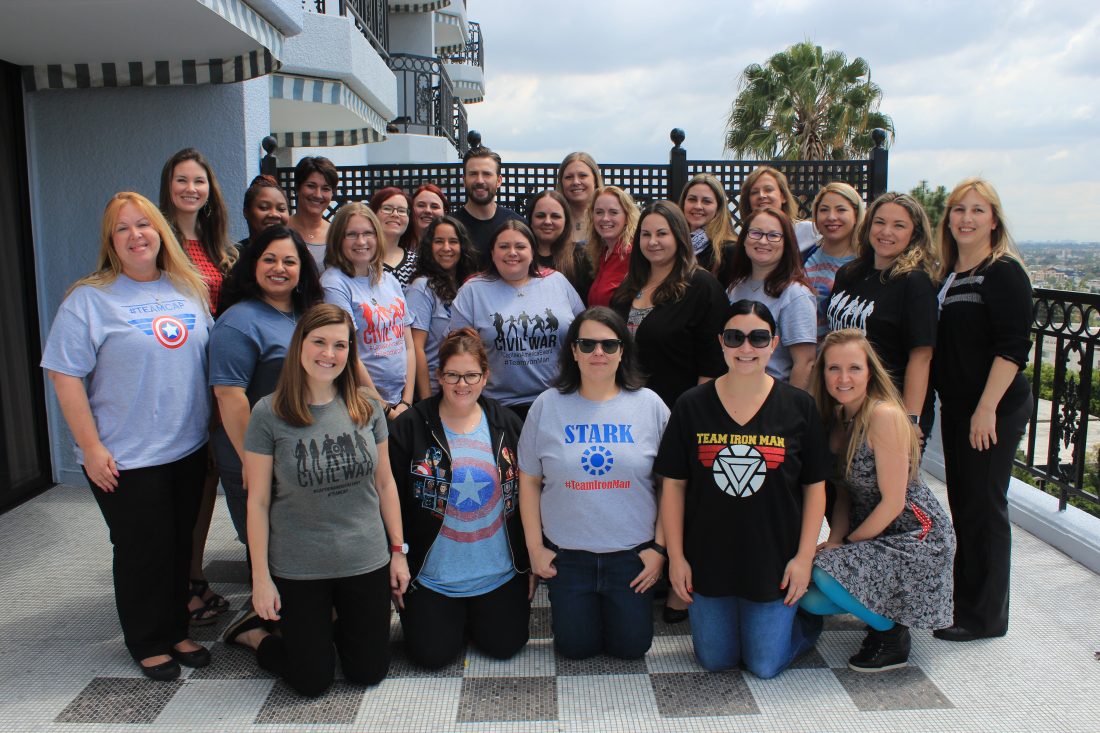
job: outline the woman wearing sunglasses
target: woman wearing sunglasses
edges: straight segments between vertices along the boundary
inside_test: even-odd
[[[638,370],[634,343],[624,320],[606,307],[591,307],[572,321],[560,359],[560,373],[554,387],[541,394],[532,406],[519,443],[521,515],[533,571],[548,583],[555,649],[566,658],[581,659],[603,653],[624,659],[641,659],[652,643],[653,586],[662,573],[665,556],[659,525],[653,462],[669,410],[655,393],[646,388]]]
[[[480,650],[492,658],[507,659],[516,654],[528,641],[530,598],[533,587],[519,513],[516,449],[522,423],[512,411],[481,394],[490,377],[488,356],[477,332],[468,327],[447,334],[439,347],[438,394],[421,401],[394,422],[389,448],[401,503],[412,583],[403,598],[398,601],[408,658],[420,666],[437,669],[453,661],[468,638]]]
[[[814,644],[821,628],[820,618],[796,613],[798,601],[807,590],[825,505],[824,481],[830,468],[824,429],[812,397],[770,376],[765,368],[779,342],[770,310],[758,301],[739,300],[728,307],[721,339],[728,373],[688,391],[675,403],[653,470],[664,478],[660,513],[668,546],[670,585],[689,608],[695,654],[702,667],[716,672],[742,665],[760,678],[773,678]]]
[[[763,303],[770,311],[778,327],[779,340],[767,366],[767,374],[803,389],[808,389],[810,374],[816,353],[817,327],[816,297],[806,281],[791,219],[784,212],[771,208],[755,209],[748,214],[738,237],[738,245],[718,279],[727,286],[730,302],[746,299]]]

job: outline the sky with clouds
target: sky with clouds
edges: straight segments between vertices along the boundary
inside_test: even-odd
[[[968,175],[985,175],[999,189],[1016,239],[1100,241],[1100,4],[1090,0],[914,1],[900,5],[813,0],[698,0],[664,3],[615,0],[469,0],[469,18],[481,23],[486,45],[486,100],[468,107],[470,128],[481,131],[485,143],[511,162],[559,161],[570,150],[585,149],[603,163],[666,162],[671,127],[684,128],[689,159],[722,159],[725,122],[743,68],[803,40],[866,59],[884,94],[880,109],[892,117],[898,134],[890,151],[890,189],[908,191],[922,179],[949,187]]]

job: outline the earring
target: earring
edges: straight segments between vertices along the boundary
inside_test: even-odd
[[[202,212],[204,216],[209,217],[210,215],[210,203],[209,198],[202,208]]]

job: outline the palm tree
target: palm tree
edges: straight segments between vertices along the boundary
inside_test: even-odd
[[[754,63],[745,68],[739,81],[739,93],[728,116],[725,148],[737,155],[765,159],[841,160],[865,157],[874,146],[870,133],[875,127],[882,127],[893,139],[894,127],[890,117],[877,110],[883,91],[870,80],[870,66],[859,56],[850,62],[843,52],[824,50],[806,40],[772,56],[763,66]]]

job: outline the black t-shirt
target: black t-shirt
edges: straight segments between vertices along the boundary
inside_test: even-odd
[[[1027,363],[1031,348],[1032,296],[1030,280],[1020,263],[1013,258],[1003,257],[991,263],[987,260],[970,271],[957,273],[942,297],[937,343],[933,363],[933,381],[945,408],[972,412],[981,396],[995,356],[1000,356],[1022,367]],[[1030,387],[1020,372],[998,404],[998,412],[1010,411],[1030,397]]]
[[[856,260],[844,266],[837,272],[827,312],[829,332],[852,327],[863,331],[888,370],[896,387],[901,392],[910,352],[914,347],[935,347],[937,331],[937,304],[935,287],[926,272],[915,270],[882,283],[882,271],[867,266],[864,261]],[[928,389],[924,413],[932,409],[933,391]]]
[[[464,206],[458,208],[454,215],[466,227],[478,256],[479,267],[484,267],[488,260],[488,254],[492,237],[505,222],[511,219],[522,221],[524,219],[509,208],[498,205],[495,214],[491,219],[486,220],[474,218]]]
[[[812,398],[806,392],[777,380],[757,414],[743,426],[736,423],[722,407],[713,381],[684,392],[673,409],[654,465],[655,472],[669,478],[687,480],[684,528],[684,553],[692,568],[693,588],[705,596],[737,596],[757,602],[770,602],[785,595],[779,587],[787,562],[797,553],[802,520],[803,486],[825,480],[831,470],[825,433]]]

